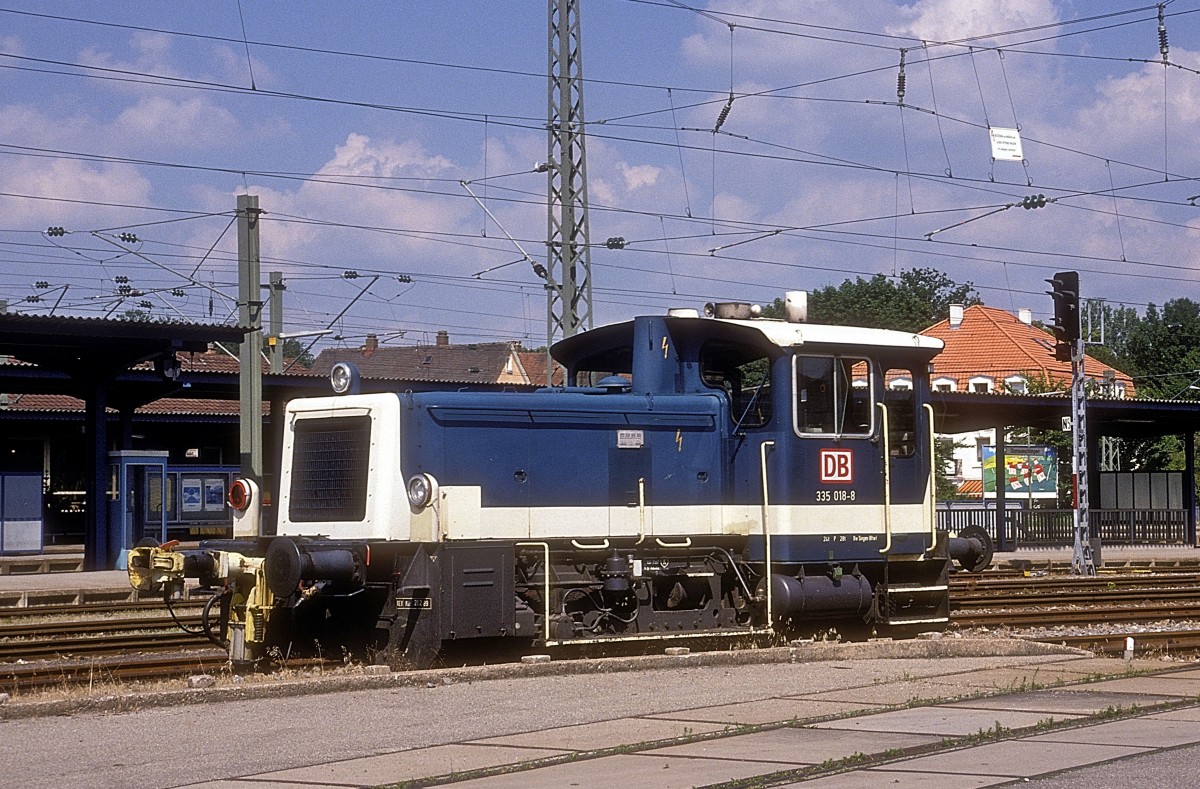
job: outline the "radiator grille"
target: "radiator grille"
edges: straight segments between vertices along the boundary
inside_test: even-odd
[[[291,520],[297,522],[345,521],[361,521],[365,517],[370,441],[371,420],[369,416],[357,416],[319,419],[302,419],[295,422],[289,511]]]

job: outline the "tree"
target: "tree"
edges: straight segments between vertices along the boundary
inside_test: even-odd
[[[950,304],[972,305],[983,303],[971,283],[958,284],[938,270],[918,268],[902,272],[895,281],[881,274],[865,279],[846,280],[839,286],[827,286],[809,294],[809,319],[814,323],[849,325],[917,332],[949,316]],[[783,301],[777,298],[763,313],[769,317],[783,317]]]
[[[1167,399],[1197,399],[1198,390],[1189,389],[1200,377],[1200,305],[1186,298],[1167,301],[1160,310],[1153,303],[1147,307],[1145,317],[1128,331],[1120,353],[1127,372],[1137,377],[1139,393],[1145,396]]]
[[[285,338],[283,344],[283,353],[284,359],[294,359],[296,364],[305,368],[311,368],[315,361],[315,357],[298,338]]]
[[[311,368],[315,362],[315,358],[302,341],[296,338],[285,338],[283,342],[283,358],[290,361],[284,363],[286,367],[293,359],[296,366]],[[229,353],[236,357],[240,355],[240,343],[232,342],[221,343]]]
[[[935,441],[935,497],[937,501],[965,498],[951,478],[955,467],[954,451],[967,445],[962,442],[953,442],[950,438],[940,437]]]

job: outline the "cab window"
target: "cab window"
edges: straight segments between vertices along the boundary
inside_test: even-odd
[[[700,368],[701,380],[706,386],[724,391],[728,397],[730,418],[733,423],[744,428],[763,427],[771,420],[771,359],[759,349],[729,342],[714,341],[704,344],[700,354]]]
[[[869,436],[873,429],[872,373],[870,362],[860,357],[798,355],[793,358],[795,386],[794,429],[800,436]]]
[[[884,375],[884,402],[888,410],[888,442],[889,452],[892,457],[911,457],[916,453],[917,443],[917,425],[915,395],[912,382],[915,380],[913,370],[894,368],[886,371]]]

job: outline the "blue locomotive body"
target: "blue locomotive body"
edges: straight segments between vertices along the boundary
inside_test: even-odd
[[[570,337],[552,349],[571,385],[528,392],[353,393],[294,401],[288,407],[277,537],[201,546],[198,575],[243,590],[226,607],[225,625],[234,659],[258,660],[271,645],[365,641],[380,661],[427,664],[447,640],[506,636],[544,645],[611,639],[733,635],[833,619],[863,620],[878,629],[939,628],[947,621],[950,550],[978,570],[991,554],[984,535],[953,541],[934,527],[932,412],[926,371],[941,342],[905,333],[752,319],[745,305],[715,305],[713,318],[689,314],[644,317]],[[142,584],[177,581],[168,573],[146,578],[163,555],[149,550],[129,563]]]

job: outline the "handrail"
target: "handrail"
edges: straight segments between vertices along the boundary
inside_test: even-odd
[[[876,403],[881,412],[881,420],[882,450],[884,478],[884,510],[885,546],[878,552],[885,554],[890,552],[892,544],[891,503],[891,462],[888,408],[883,402]]]
[[[760,460],[762,480],[762,527],[765,545],[765,568],[764,575],[766,586],[767,620],[767,629],[773,629],[773,610],[771,544],[769,526],[769,492],[767,474],[767,451],[775,446],[775,440],[766,440],[760,446]]]
[[[645,477],[639,477],[638,484],[639,531],[638,534],[638,539],[635,545],[641,545],[645,538]]]
[[[571,545],[579,550],[607,550],[610,546],[610,541],[605,537],[600,544],[588,544],[582,543],[574,539],[571,540]]]
[[[935,550],[937,541],[936,488],[935,481],[937,470],[936,450],[935,417],[933,406],[926,402],[922,407],[927,411],[928,419],[928,429],[930,465],[926,499],[928,503],[931,541],[928,551]]]
[[[691,547],[692,541],[690,537],[685,537],[682,542],[674,543],[665,541],[660,538],[654,538],[657,545],[664,548],[687,548]]]
[[[550,547],[548,542],[516,542],[515,547],[541,547],[543,551],[543,598],[544,610],[543,614],[544,640],[548,646],[550,639]]]

